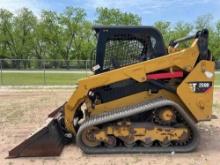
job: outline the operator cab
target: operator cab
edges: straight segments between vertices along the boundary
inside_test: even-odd
[[[95,65],[93,69],[96,74],[115,69],[125,66],[155,58],[165,55],[167,51],[164,44],[163,38],[161,34],[156,28],[148,26],[94,26],[93,29],[95,30],[97,38],[97,46],[95,56],[93,60],[95,60]]]

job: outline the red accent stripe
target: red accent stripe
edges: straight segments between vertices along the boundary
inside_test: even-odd
[[[183,77],[183,72],[181,71],[178,71],[174,72],[170,72],[162,73],[148,74],[147,77],[148,80],[152,80],[163,79],[178,78]]]
[[[206,93],[208,93],[211,89],[213,87],[209,87],[205,92]]]

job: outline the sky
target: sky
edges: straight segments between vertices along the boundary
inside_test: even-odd
[[[96,8],[99,7],[117,8],[124,12],[131,12],[137,14],[142,17],[142,24],[147,25],[153,25],[155,21],[163,20],[168,21],[174,23],[181,21],[187,22],[191,23],[196,20],[197,17],[206,14],[213,14],[213,22],[220,20],[220,0],[0,0],[0,8],[4,8],[9,10],[15,13],[17,12],[19,8],[26,7],[30,9],[39,17],[42,9],[50,10],[60,12],[64,10],[66,6],[70,6],[79,7],[85,9],[87,16],[89,20],[93,21],[96,15]]]

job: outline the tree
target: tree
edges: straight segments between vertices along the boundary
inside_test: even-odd
[[[213,20],[213,16],[211,14],[207,14],[198,17],[195,22],[195,29],[197,30],[201,30],[205,28],[209,30],[209,48],[216,59],[218,59],[220,56],[220,51],[219,44],[218,44],[220,41],[220,32],[219,34],[220,28],[220,21],[217,22],[215,27],[213,27],[212,20]]]
[[[172,37],[172,39],[177,39],[190,35],[191,31],[192,33],[193,27],[191,24],[182,22],[178,22],[175,26],[171,35]],[[190,46],[191,42],[189,41],[190,42],[185,42],[180,45],[179,47],[181,48],[185,48]]]
[[[10,53],[10,49],[12,49],[11,52],[12,52],[13,49],[10,44],[11,38],[13,38],[12,34],[12,30],[13,24],[12,26],[13,20],[13,14],[9,11],[4,9],[0,9],[0,58],[11,58],[12,54]]]
[[[205,28],[210,29],[211,27],[211,22],[213,18],[214,17],[210,14],[205,14],[207,15],[203,15],[198,17],[197,18],[195,22],[195,29],[197,30],[201,30]]]
[[[216,30],[215,31],[211,31],[211,33],[209,39],[209,47],[213,55],[214,55],[215,59],[218,59],[219,61],[220,57],[220,45],[219,47],[220,39],[220,20],[218,21],[217,22],[215,28]]]
[[[67,7],[64,12],[64,13],[60,15],[59,20],[60,25],[63,27],[62,32],[61,38],[62,44],[62,48],[61,52],[62,56],[68,68],[70,62],[67,60],[74,59],[79,59],[83,51],[82,47],[80,46],[83,44],[90,44],[84,42],[91,34],[91,26],[87,23],[89,22],[85,20],[86,14],[84,10],[80,8]],[[86,34],[85,27],[88,29]],[[90,26],[85,26],[88,25]]]
[[[157,21],[159,22],[155,22],[154,26],[162,33],[164,40],[165,44],[168,45],[171,39],[173,39],[172,37],[171,24],[170,22],[164,21]]]
[[[193,28],[193,26],[191,24],[182,22],[178,22],[175,26],[173,32],[174,30],[174,34],[175,38],[176,39],[187,36],[188,35],[192,32]]]
[[[46,57],[47,48],[46,41],[44,39],[45,36],[42,35],[46,34],[44,32],[44,26],[42,22],[38,22],[38,23],[35,27],[33,37],[34,44],[33,47],[33,58],[40,59],[45,59]]]
[[[15,17],[14,26],[13,42],[12,43],[16,57],[14,58],[22,59],[26,59],[33,58],[33,53],[34,39],[33,41],[34,34],[34,30],[36,26],[37,22],[37,20],[36,16],[34,16],[33,12],[29,10],[26,8],[22,8],[19,12],[17,16]],[[31,65],[29,63],[25,61],[21,61],[18,66],[20,69],[20,65],[23,65],[23,67],[27,67],[27,65]]]
[[[77,54],[75,50],[74,53],[76,53],[76,60],[77,59],[82,60],[86,60],[90,58],[91,56],[91,54],[95,47],[95,37],[93,32],[91,28],[92,26],[92,24],[88,21],[84,21],[81,30],[79,31],[75,40],[74,41],[74,45],[76,49],[81,50]]]
[[[118,9],[114,9],[114,8],[111,9],[100,7],[101,8],[97,8],[96,11],[97,15],[98,15],[96,20],[95,21],[96,24],[107,25],[140,25],[141,23],[141,17],[140,17],[136,14],[126,12],[122,12]]]
[[[31,10],[24,8],[20,9],[17,13],[14,14],[9,11],[4,9],[0,9],[0,58],[6,58],[33,59],[31,58],[40,59],[51,59],[55,60],[60,59],[68,67],[70,66],[69,61],[74,59],[81,60],[86,60],[90,58],[95,46],[95,41],[94,32],[91,30],[92,22],[86,19],[86,13],[84,9],[72,7],[67,7],[63,12],[59,13],[51,11],[42,10],[40,18],[36,17]],[[164,38],[165,44],[168,45],[171,40],[183,37],[202,29],[207,28],[209,29],[209,47],[216,59],[220,57],[220,48],[218,44],[220,41],[220,20],[215,25],[211,22],[213,18],[211,14],[207,14],[198,17],[193,25],[185,22],[179,22],[173,25],[167,21],[159,21],[154,24],[156,28],[160,30]],[[118,9],[110,9],[102,7],[96,9],[97,16],[94,22],[101,25],[141,25],[141,18],[136,14],[127,12],[123,12]],[[18,63],[18,62],[11,65],[18,68],[33,65],[27,62]],[[53,66],[61,67],[61,63],[53,62]],[[190,45],[189,43],[185,43],[180,46],[182,48]],[[41,63],[38,64],[40,67]]]
[[[30,11],[26,8],[24,8],[20,10],[18,15],[15,18],[13,36],[13,42],[10,43],[13,45],[13,46],[16,57],[15,58],[23,59],[26,58],[31,58],[32,51],[33,45],[33,37],[34,29],[36,25],[37,21],[36,17],[33,15],[32,11]]]
[[[0,11],[1,27],[0,25],[1,31],[1,38],[2,40],[1,45],[3,49],[1,49],[3,54],[9,54],[10,52],[10,58],[17,58],[22,59],[27,58],[31,58],[33,47],[33,36],[34,28],[37,22],[36,18],[31,11],[26,8],[22,8],[19,12],[17,16],[13,16],[13,14],[6,10],[2,10]],[[16,61],[15,64],[19,69],[22,63],[24,67],[25,67],[27,63],[23,62]]]

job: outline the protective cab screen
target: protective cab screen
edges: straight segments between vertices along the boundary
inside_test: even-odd
[[[134,36],[131,37],[123,35],[124,36],[119,36],[106,42],[105,52],[105,56],[104,65],[103,69],[113,69],[122,67],[128,65],[154,58],[154,48],[156,44],[156,42],[155,38],[151,37],[147,37],[147,39],[143,40],[139,40],[133,37]]]

